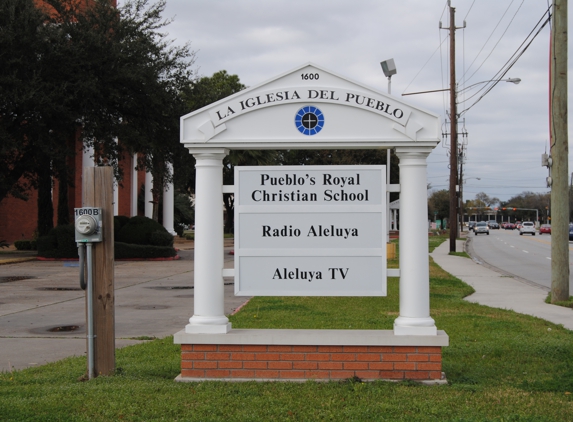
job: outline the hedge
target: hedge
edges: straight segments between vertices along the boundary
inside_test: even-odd
[[[36,250],[37,248],[37,241],[35,240],[18,240],[14,242],[14,245],[17,250]]]
[[[154,244],[152,241],[152,235],[156,232],[164,233],[174,239],[161,224],[149,218],[141,216],[136,216],[129,219],[129,220],[120,230],[115,240],[119,242],[126,243],[144,245]],[[166,246],[164,240],[158,240],[161,244],[157,246]]]
[[[130,244],[119,242],[115,242],[114,245],[115,259],[133,259],[137,258],[141,259],[156,258],[167,258],[176,256],[177,252],[173,247],[165,246],[142,245]]]
[[[37,242],[38,252],[38,256],[48,258],[78,258],[78,252],[77,245],[75,241],[75,229],[73,224],[68,224],[55,227],[51,230],[47,236],[39,237]]]
[[[115,216],[114,221],[114,233],[115,241],[114,245],[115,259],[144,258],[158,258],[173,257],[177,254],[173,246],[174,238],[165,228],[155,221],[145,217],[137,217]],[[75,230],[73,224],[54,227],[47,236],[40,237],[37,241],[38,256],[48,258],[78,258],[78,251],[75,239]],[[137,242],[144,242],[142,245]]]

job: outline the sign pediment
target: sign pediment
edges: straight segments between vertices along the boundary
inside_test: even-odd
[[[315,65],[308,63],[260,85],[242,91],[187,115],[181,117],[181,141],[189,148],[222,147],[233,149],[381,148],[407,144],[434,146],[439,142],[439,118],[434,115],[407,104],[399,99],[349,80]]]

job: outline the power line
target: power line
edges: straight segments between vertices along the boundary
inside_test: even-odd
[[[540,26],[538,30],[528,42],[527,41],[531,33],[528,36],[504,66],[497,73],[492,80],[493,81],[490,85],[486,85],[486,90],[475,102],[459,113],[460,116],[465,113],[474,106],[497,85],[500,81],[515,64],[530,46],[533,41],[550,20],[551,16],[548,9],[543,15],[532,31],[533,32],[537,26],[542,22]],[[542,21],[547,14],[548,16],[543,23]],[[519,50],[526,42],[527,44],[520,50]]]
[[[416,79],[419,75],[436,53],[439,49],[440,51],[441,45],[447,40],[447,36],[439,45],[434,51],[418,72],[414,77],[412,80],[404,90],[403,93],[407,91],[407,90],[410,86]]]
[[[513,0],[508,6],[489,36],[476,56],[476,57],[462,76],[461,80],[465,83],[472,78],[475,74],[483,65],[491,55],[503,37],[506,33],[518,12],[523,4],[523,0],[521,4],[517,10],[501,36],[493,47],[490,52],[482,62],[478,68],[467,78],[465,77],[467,73],[471,68],[482,52],[492,37],[504,18],[511,7],[515,0]]]
[[[465,17],[464,16],[464,20],[466,20],[473,7],[475,3],[475,0],[473,0],[472,4],[471,4],[469,9]]]

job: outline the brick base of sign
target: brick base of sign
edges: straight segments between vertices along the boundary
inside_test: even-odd
[[[442,371],[442,345],[376,345],[336,344],[332,345],[318,344],[277,344],[276,338],[269,338],[271,344],[222,344],[220,342],[204,343],[211,336],[219,337],[225,336],[225,343],[233,339],[229,334],[217,335],[193,335],[177,333],[175,342],[181,344],[181,374],[176,380],[181,381],[220,380],[261,380],[298,381],[311,379],[318,380],[340,380],[356,377],[362,380],[414,380],[432,383],[441,383],[445,381]],[[334,330],[275,330],[290,333],[293,340],[297,343],[302,343],[295,333],[302,331],[305,335],[310,331],[317,333],[325,333],[327,337],[332,337]],[[199,341],[193,344],[179,342],[177,336],[195,338]],[[404,337],[408,337],[408,343],[414,341],[413,336],[392,336],[398,337],[397,342],[404,343]],[[323,343],[326,339],[314,336],[316,343]],[[428,343],[428,336],[419,336],[422,343]],[[251,343],[260,343],[262,339],[255,337]],[[364,337],[365,343],[372,343],[372,338]],[[238,336],[237,339],[248,340],[248,336]],[[348,342],[354,342],[358,339],[354,335]],[[444,339],[445,333],[441,332],[441,344]],[[289,338],[282,338],[280,343],[284,343]],[[254,331],[276,331],[274,330],[251,330]],[[382,338],[382,342],[386,342],[387,336]],[[341,338],[337,343],[345,340]]]

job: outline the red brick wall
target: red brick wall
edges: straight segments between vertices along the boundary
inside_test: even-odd
[[[434,381],[442,379],[442,354],[440,346],[323,346],[257,345],[226,345],[182,344],[182,378],[193,378],[208,379],[219,378],[272,379],[280,380],[299,379],[313,379],[336,380],[351,378],[355,376],[364,380],[385,379],[390,380],[419,380]]]
[[[30,192],[28,201],[21,200],[11,197],[6,198],[0,202],[0,239],[12,243],[17,240],[32,239],[34,232],[37,227],[37,190]]]

